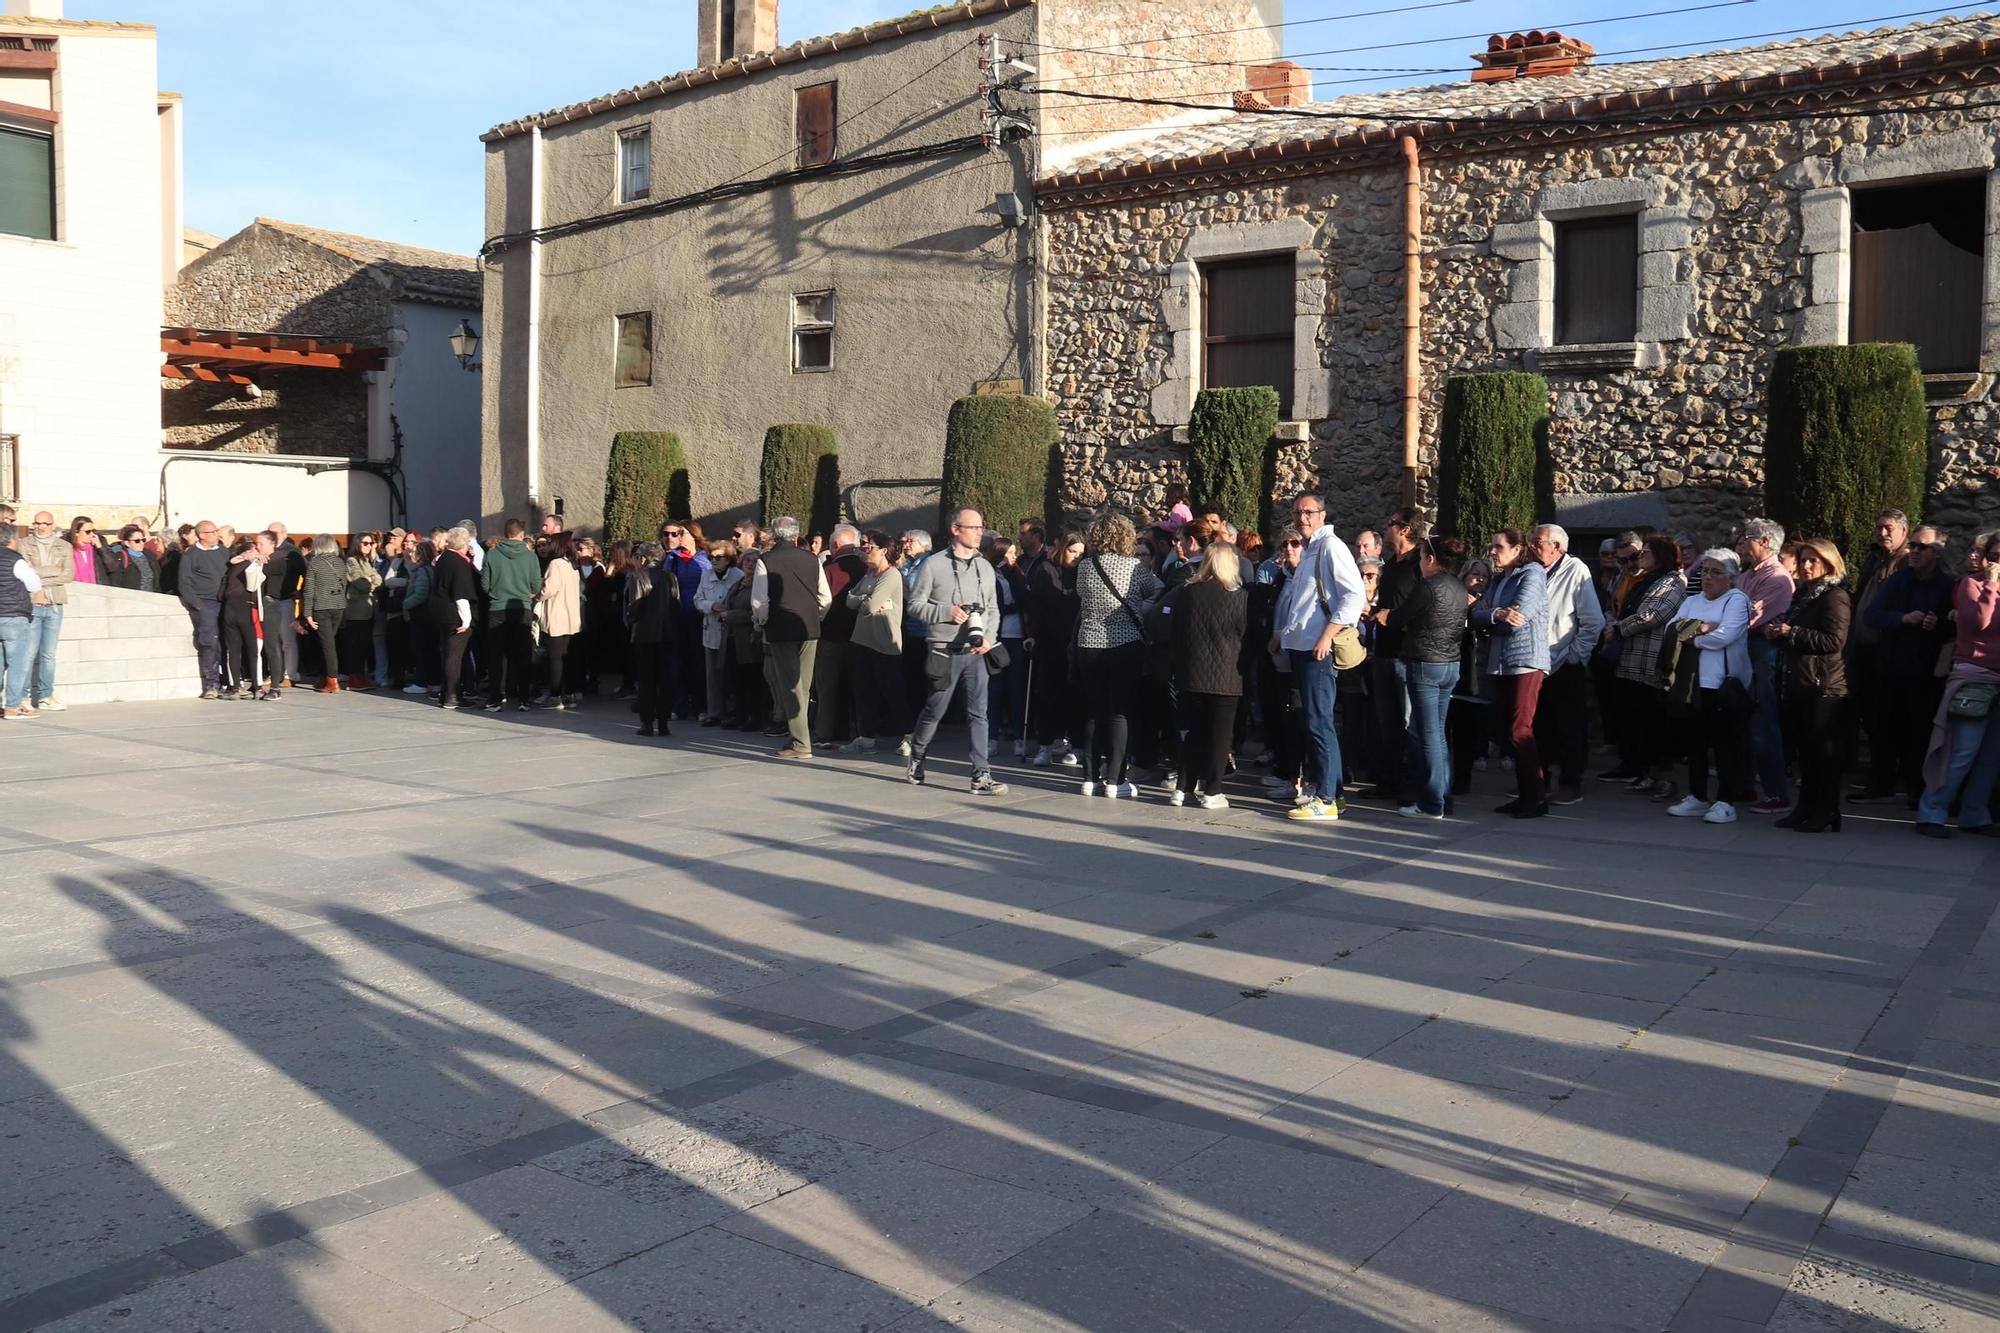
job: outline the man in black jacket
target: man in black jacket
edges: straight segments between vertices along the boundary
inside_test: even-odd
[[[195,525],[194,545],[182,553],[178,568],[177,595],[192,621],[200,668],[203,700],[220,698],[221,656],[220,632],[223,583],[228,572],[229,552],[219,543],[216,524],[204,519]]]
[[[772,524],[775,544],[759,563],[752,584],[752,616],[764,628],[767,656],[776,673],[773,706],[786,725],[790,742],[776,753],[780,759],[810,759],[813,745],[809,726],[809,694],[821,630],[821,619],[833,600],[824,569],[812,554],[799,546],[799,520],[786,515]]]
[[[440,706],[448,710],[460,707],[459,691],[466,650],[471,641],[480,594],[480,582],[467,552],[472,543],[471,533],[462,527],[454,527],[446,534],[445,547],[438,552],[433,564],[432,591],[426,606],[439,639],[439,658],[442,674]]]

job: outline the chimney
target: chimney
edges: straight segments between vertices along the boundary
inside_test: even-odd
[[[1299,106],[1312,101],[1312,85],[1310,71],[1292,61],[1282,61],[1246,66],[1247,90],[1235,94],[1234,102],[1238,109],[1246,109]]]
[[[704,68],[724,63],[732,59],[775,49],[778,44],[778,0],[698,0],[698,64]]]
[[[34,19],[63,19],[63,0],[4,0],[4,16]]]
[[[1537,30],[1506,36],[1495,34],[1490,37],[1487,50],[1473,55],[1478,67],[1471,74],[1472,82],[1488,82],[1516,78],[1552,77],[1569,74],[1590,63],[1596,53],[1590,44],[1558,32]]]

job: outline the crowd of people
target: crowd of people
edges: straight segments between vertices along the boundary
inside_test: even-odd
[[[1407,818],[1446,818],[1483,769],[1512,775],[1503,813],[1526,820],[1583,800],[1598,736],[1615,760],[1594,776],[1679,817],[1726,825],[1753,811],[1799,832],[1839,832],[1844,805],[1905,802],[1925,836],[1994,832],[2000,765],[2000,530],[1974,537],[1956,574],[1947,533],[1885,511],[1857,571],[1828,538],[1788,536],[1767,518],[1746,522],[1734,546],[1699,550],[1688,535],[1638,530],[1606,539],[1588,566],[1557,524],[1490,533],[1477,553],[1401,508],[1349,544],[1333,531],[1320,496],[1299,495],[1268,543],[1174,492],[1169,513],[1142,529],[1119,513],[1053,534],[1038,516],[996,532],[972,509],[955,513],[938,550],[925,530],[891,534],[844,523],[810,536],[789,516],[710,540],[696,521],[666,521],[654,542],[600,544],[547,518],[534,535],[517,519],[483,543],[476,524],[295,539],[280,523],[248,535],[205,521],[162,541],[137,517],[106,542],[88,517],[60,528],[42,511],[22,533],[0,505],[0,654],[7,721],[59,710],[56,649],[68,587],[93,581],[177,596],[192,622],[205,699],[278,700],[286,690],[397,690],[453,708],[572,710],[590,698],[629,701],[641,737],[668,736],[675,721],[782,737],[779,760],[896,749],[920,786],[941,723],[964,717],[973,790],[996,795],[995,750],[1037,767],[1074,769],[1082,795],[1134,800],[1146,772],[1171,804],[1223,808],[1230,773],[1265,766],[1264,789],[1298,821],[1337,821],[1352,798],[1389,801]]]

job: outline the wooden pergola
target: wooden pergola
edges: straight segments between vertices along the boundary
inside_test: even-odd
[[[162,378],[242,385],[256,385],[258,376],[279,370],[306,369],[366,372],[385,369],[385,349],[340,340],[309,336],[172,327],[161,329]]]

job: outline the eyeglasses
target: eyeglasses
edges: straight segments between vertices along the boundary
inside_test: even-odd
[[[1288,548],[1293,548],[1302,547],[1304,541],[1294,538],[1285,540],[1283,545]]]
[[[1942,549],[1944,544],[1940,542],[1922,543],[1913,542],[1908,545],[1912,551],[1936,552]]]
[[[983,524],[960,524],[954,523],[952,526],[954,530],[975,532],[984,531],[985,529]]]
[[[1294,512],[1296,516],[1303,517],[1309,517],[1322,515],[1325,511],[1319,508],[1295,508]]]

